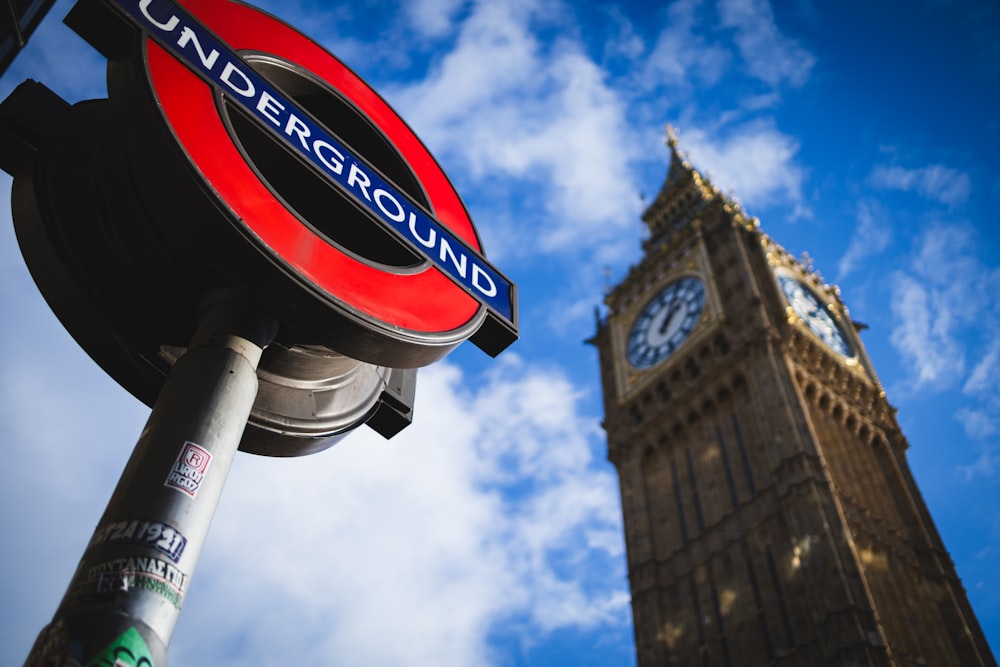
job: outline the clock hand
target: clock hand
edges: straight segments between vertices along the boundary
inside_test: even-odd
[[[659,329],[659,334],[662,335],[668,330],[673,318],[680,309],[681,305],[679,302],[675,302],[672,306]]]

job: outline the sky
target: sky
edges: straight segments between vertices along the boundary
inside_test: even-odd
[[[238,455],[170,646],[170,663],[189,667],[297,664],[383,666],[631,665],[635,662],[616,473],[606,459],[596,351],[587,344],[604,291],[640,259],[641,211],[657,194],[670,163],[663,125],[672,124],[691,163],[760,220],[763,230],[797,257],[805,251],[826,281],[838,285],[853,318],[868,325],[862,338],[910,445],[909,464],[995,653],[1000,645],[1000,307],[1000,157],[1000,6],[987,0],[894,0],[876,3],[809,0],[677,0],[662,3],[543,0],[362,0],[336,4],[311,0],[256,2],[317,40],[369,82],[411,125],[448,173],[473,216],[490,260],[520,286],[521,339],[494,360],[467,343],[419,374],[414,423],[390,442],[363,428],[324,453],[295,460]],[[0,218],[0,438],[5,454],[0,487],[0,663],[17,665],[54,612],[149,411],[102,373],[59,325],[27,274],[5,206]],[[105,96],[105,60],[60,22],[71,4],[60,0],[0,82],[0,98],[26,77],[39,80],[71,102]]]

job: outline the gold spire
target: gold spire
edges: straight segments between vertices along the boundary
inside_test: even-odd
[[[655,244],[662,237],[691,222],[703,206],[718,194],[708,181],[684,158],[679,148],[678,129],[668,123],[665,127],[666,137],[665,143],[671,154],[667,176],[658,194],[642,216],[650,231],[650,237],[643,245]]]
[[[665,126],[667,136],[666,145],[671,149],[672,153],[676,153],[678,144],[677,131],[676,127],[668,123]]]

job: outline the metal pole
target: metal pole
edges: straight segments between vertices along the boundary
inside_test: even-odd
[[[217,293],[205,300],[201,320],[188,350],[175,364],[160,393],[135,448],[52,622],[39,634],[25,667],[121,665],[131,667],[163,667],[166,663],[166,651],[229,470],[257,393],[256,369],[262,353],[276,333],[277,323],[258,316],[247,302],[230,293]]]

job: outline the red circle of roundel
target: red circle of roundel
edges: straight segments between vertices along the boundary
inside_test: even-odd
[[[396,274],[367,265],[335,247],[304,224],[277,199],[247,163],[225,126],[217,108],[212,88],[151,39],[146,40],[150,80],[167,121],[197,169],[247,229],[303,279],[367,317],[391,327],[427,333],[452,331],[468,324],[482,306],[433,265],[416,274]],[[273,17],[251,7],[226,0],[176,0],[236,51],[244,50],[267,53],[300,66],[342,94],[373,122],[408,164],[424,190],[437,219],[476,250],[481,251],[477,233],[456,191],[421,141],[386,102],[344,64],[306,36]]]

